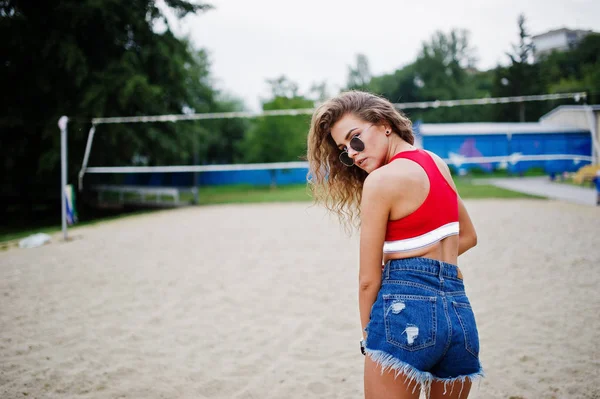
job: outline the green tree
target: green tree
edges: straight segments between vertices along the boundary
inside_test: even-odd
[[[488,95],[491,84],[489,74],[479,72],[475,67],[476,60],[475,51],[469,43],[469,33],[465,30],[453,30],[447,33],[439,31],[434,33],[430,40],[423,42],[416,61],[391,74],[372,78],[371,87],[394,102],[412,102],[446,100],[481,97]],[[407,113],[414,121],[419,119],[429,122],[462,122],[486,120],[488,114],[481,109],[475,111],[469,107],[408,109]]]
[[[549,92],[554,93],[578,91],[586,91],[588,95],[587,101],[591,103],[596,103],[600,102],[600,34],[590,34],[584,38],[577,46],[568,51],[554,52],[542,58],[539,62],[541,70],[541,74],[544,78]]]
[[[310,88],[309,92],[310,94],[310,98],[314,99],[314,101],[318,102],[322,102],[329,98],[330,96],[327,83],[328,82],[324,81],[319,83],[317,82],[313,83]]]
[[[245,132],[251,127],[251,123],[248,119],[238,118],[233,119],[219,119],[212,121],[208,125],[209,131],[204,142],[206,151],[201,159],[206,163],[223,164],[230,164],[235,162],[240,157],[238,143],[243,139]],[[244,103],[239,99],[231,97],[219,98],[215,112],[239,112],[244,110]]]
[[[480,72],[475,67],[476,62],[475,51],[469,44],[469,31],[456,29],[446,33],[439,31],[435,32],[429,40],[422,43],[421,49],[416,60],[392,73],[373,77],[369,84],[369,89],[384,96],[394,103],[429,101],[485,97],[489,95],[492,84],[492,75],[488,72]],[[427,122],[464,122],[489,120],[489,111],[487,107],[474,109],[473,107],[456,107],[450,108],[407,109],[405,112],[414,120],[423,120]]]
[[[418,73],[416,82],[420,87],[421,100],[429,101],[483,97],[489,93],[485,89],[485,80],[475,68],[476,63],[475,50],[469,43],[469,32],[465,30],[454,29],[448,33],[436,32],[428,42],[424,42],[420,53],[415,63],[414,68]],[[414,112],[415,116],[429,122],[465,122],[485,120],[487,115],[480,109],[474,111],[472,107],[454,107],[452,108],[433,108]]]
[[[193,50],[187,41],[176,38],[169,28],[167,20],[153,0],[133,0],[126,2],[115,0],[51,0],[40,2],[21,0],[1,0],[0,5],[0,27],[3,61],[0,65],[0,82],[6,95],[0,99],[0,115],[2,163],[2,212],[7,212],[8,204],[21,204],[28,217],[34,219],[34,204],[42,205],[54,213],[58,212],[60,147],[57,120],[62,114],[71,116],[69,143],[69,181],[74,182],[81,161],[91,117],[176,113],[185,111],[204,112],[219,109],[215,91],[211,87],[208,61],[204,52]],[[177,129],[170,124],[114,125],[108,135],[106,126],[98,126],[98,136],[104,136],[95,143],[92,162],[123,165],[130,163],[134,154],[151,154],[151,165],[192,157],[193,136],[182,133],[202,130],[191,123]],[[179,17],[209,9],[208,5],[185,0],[165,0],[165,4]],[[161,19],[166,26],[166,31],[157,34],[153,25]]]
[[[371,74],[368,59],[364,54],[356,54],[356,66],[349,66],[348,68],[347,89],[352,90],[363,90],[368,89],[371,78]]]
[[[492,87],[492,95],[496,97],[519,96],[541,94],[545,92],[545,86],[540,76],[540,66],[531,62],[533,55],[533,48],[531,37],[526,28],[526,20],[524,15],[518,16],[519,38],[518,44],[512,46],[512,52],[506,53],[510,60],[510,65],[506,67],[497,67],[495,72],[494,83]],[[523,103],[498,104],[494,109],[494,120],[501,121],[526,121],[538,120],[541,115],[546,112],[548,104],[538,103]]]
[[[421,101],[423,97],[421,90],[423,83],[417,71],[416,65],[412,63],[390,74],[385,74],[380,76],[376,76],[371,79],[368,89],[387,98],[394,103],[403,102],[412,102]]]
[[[279,116],[259,117],[248,131],[239,147],[240,156],[242,161],[251,163],[262,162],[276,162],[297,161],[302,160],[306,153],[306,138],[309,127],[310,115],[300,115],[298,116]],[[272,97],[263,103],[263,111],[274,110],[314,108],[314,102],[298,93],[297,85],[284,76],[267,81],[271,86]],[[271,171],[272,185],[275,185],[275,170]]]
[[[421,70],[422,78],[426,87],[429,86],[429,96],[440,98],[446,96],[457,98],[461,85],[465,83],[467,79],[467,69],[475,67],[475,61],[474,50],[469,43],[469,35],[468,31],[455,29],[446,34],[439,31],[435,33],[429,42],[424,42],[420,53],[417,59],[416,66]]]

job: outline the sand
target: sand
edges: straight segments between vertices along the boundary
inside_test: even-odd
[[[357,302],[358,236],[348,237],[323,210],[304,203],[193,207],[133,217],[72,230],[77,239],[66,243],[54,239],[51,244],[35,249],[11,249],[0,254],[0,398],[362,398],[362,358],[358,344],[360,331]],[[466,202],[479,234],[479,245],[459,259],[479,326],[482,360],[487,376],[472,392],[470,398],[600,398],[600,208],[540,200],[483,200]]]

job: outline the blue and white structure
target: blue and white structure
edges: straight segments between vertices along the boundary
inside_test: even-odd
[[[591,162],[592,144],[589,130],[576,127],[536,123],[463,123],[441,124],[421,124],[419,131],[420,139],[423,148],[439,155],[456,171],[461,174],[476,168],[486,171],[497,169],[507,169],[513,173],[521,173],[533,167],[543,168],[546,173],[558,173],[577,170],[582,166]]]

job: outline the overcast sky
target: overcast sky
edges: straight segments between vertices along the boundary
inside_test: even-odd
[[[208,49],[210,55],[212,76],[216,81],[217,87],[243,100],[249,109],[260,110],[260,99],[269,97],[269,87],[264,80],[284,75],[299,85],[301,94],[309,89],[312,83],[326,81],[332,94],[345,85],[349,66],[354,64],[357,52],[367,55],[373,76],[388,73],[415,60],[422,42],[428,40],[437,29],[448,33],[452,28],[467,29],[470,33],[470,43],[476,50],[478,69],[488,69],[507,62],[506,52],[518,41],[517,17],[521,13],[526,14],[528,31],[533,35],[561,27],[600,31],[600,0],[481,0],[477,1],[419,0],[412,1],[394,0],[370,0],[366,1],[346,0],[203,0],[216,8],[200,15],[188,17],[172,27],[178,34],[189,36],[196,47]]]

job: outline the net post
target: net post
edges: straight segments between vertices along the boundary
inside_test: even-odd
[[[592,149],[591,153],[592,157],[591,163],[594,165],[599,162],[600,152],[600,145],[598,141],[598,137],[597,126],[598,126],[596,114],[592,107],[587,104],[585,106],[587,120],[588,122],[592,144]]]
[[[199,173],[195,170],[192,175],[193,182],[192,183],[192,187],[193,199],[192,201],[194,205],[199,205],[199,190],[198,183]],[[198,166],[199,162],[199,140],[198,135],[196,132],[194,135],[194,145],[193,164]]]
[[[61,209],[61,219],[63,238],[66,241],[68,238],[67,225],[66,202],[66,196],[65,189],[67,182],[67,127],[69,118],[67,116],[63,116],[59,119],[58,124],[61,134],[61,183],[60,187]]]

